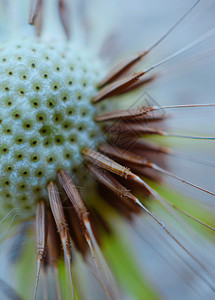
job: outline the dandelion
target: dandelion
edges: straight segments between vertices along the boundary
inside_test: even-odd
[[[127,50],[129,42],[117,51],[116,26],[108,28],[112,35],[105,35],[105,30],[99,35],[101,20],[95,20],[98,31],[99,52],[92,38],[90,46],[92,20],[84,10],[86,2],[33,0],[29,1],[2,1],[2,9],[6,18],[2,22],[3,33],[0,48],[1,79],[0,84],[1,101],[0,120],[1,135],[0,140],[0,186],[2,239],[8,253],[6,257],[14,267],[15,278],[9,283],[1,273],[0,286],[3,299],[116,299],[172,299],[187,287],[185,298],[207,297],[212,299],[215,290],[213,268],[213,236],[214,232],[213,205],[215,193],[205,181],[195,183],[195,175],[188,179],[188,166],[192,171],[203,169],[214,178],[214,162],[199,155],[189,154],[180,150],[175,150],[175,145],[202,149],[205,145],[212,150],[215,138],[207,126],[208,134],[200,133],[202,118],[213,116],[215,107],[212,99],[195,104],[195,99],[162,104],[152,97],[154,88],[162,76],[170,77],[186,67],[211,56],[215,48],[210,43],[215,33],[214,28],[205,31],[162,58],[152,63],[151,57],[159,57],[156,53],[170,36],[201,7],[201,0],[191,3],[151,45],[131,56]],[[135,263],[146,264],[148,279],[139,276],[136,283]],[[134,250],[125,249],[120,242],[125,231],[131,232],[130,242]],[[170,275],[154,261],[157,256],[171,265]],[[24,254],[31,259],[31,265],[24,270],[18,262]],[[129,265],[128,280],[123,280],[124,274],[119,270],[122,264]],[[111,57],[117,61],[111,69],[106,60]],[[182,175],[176,171],[178,162],[184,171]],[[207,45],[208,47],[196,53],[193,49]],[[178,124],[184,125],[185,130],[178,131]],[[148,254],[142,250],[145,246],[151,248]],[[28,20],[22,9],[29,10]],[[176,62],[185,55],[180,66]],[[189,126],[194,121],[198,129]],[[117,60],[113,58],[114,53],[119,53]],[[192,57],[185,57],[192,49]],[[9,28],[9,20],[15,23]],[[172,95],[169,88],[165,93]],[[173,280],[168,288],[168,280]],[[15,25],[16,17],[20,22]],[[144,259],[150,252],[151,257]],[[175,287],[175,293],[170,291]]]

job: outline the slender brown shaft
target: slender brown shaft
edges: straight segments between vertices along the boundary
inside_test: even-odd
[[[29,24],[34,25],[35,25],[36,20],[38,16],[40,9],[41,5],[42,7],[42,1],[44,0],[31,0],[30,6],[29,19]]]
[[[37,274],[36,278],[34,294],[34,298],[33,299],[35,300],[37,296],[38,285],[39,281],[39,277],[41,268],[41,264],[44,258],[45,254],[47,238],[47,229],[46,210],[45,205],[43,201],[42,201],[37,204],[36,223],[36,230],[37,250],[38,257],[37,264]]]
[[[59,13],[62,24],[63,27],[65,32],[68,39],[70,38],[70,11],[69,6],[66,0],[58,0]]]
[[[66,264],[68,269],[73,295],[73,299],[75,299],[75,295],[73,282],[71,268],[71,250],[70,239],[68,230],[67,223],[64,213],[61,201],[59,196],[59,192],[57,187],[55,183],[51,182],[48,185],[48,190],[49,200],[51,208],[52,213],[54,217],[55,221],[61,240],[63,247],[65,260],[65,264]]]

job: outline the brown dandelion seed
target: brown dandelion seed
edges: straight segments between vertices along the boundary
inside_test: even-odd
[[[31,0],[30,4],[29,19],[29,24],[37,26],[36,27],[36,32],[37,36],[40,36],[42,28],[42,20],[43,4],[43,0]]]
[[[30,4],[29,19],[29,24],[34,25],[35,25],[35,23],[38,17],[43,0],[31,0]]]
[[[55,221],[61,240],[63,247],[65,262],[66,265],[68,269],[71,285],[72,287],[73,299],[75,299],[75,295],[73,281],[71,267],[71,247],[69,234],[68,230],[68,226],[66,221],[62,205],[59,195],[59,192],[57,187],[55,183],[51,182],[47,186],[48,190],[49,200],[51,208],[52,213],[54,217]]]
[[[100,261],[103,269],[108,280],[113,293],[116,293],[117,297],[121,298],[119,290],[112,275],[100,249],[93,232],[91,223],[88,216],[88,213],[82,200],[79,194],[77,189],[71,179],[65,171],[61,170],[58,173],[59,180],[71,202],[74,207],[77,214],[80,220],[83,224],[85,228],[84,234],[89,247],[99,275],[103,287],[106,294],[108,298],[112,298],[111,293],[105,283],[99,265],[96,255],[97,257],[97,254]]]
[[[189,15],[198,4],[201,0],[198,0],[186,11],[184,15],[182,15],[172,27],[157,41],[147,50],[142,52],[127,59],[123,61],[113,68],[110,72],[103,80],[98,86],[100,88],[104,87],[106,85],[111,83],[116,80],[127,72],[138,63],[149,53],[155,48],[166,38],[167,38],[172,31]]]
[[[70,38],[70,11],[69,6],[67,2],[67,0],[58,0],[58,5],[60,18],[65,32],[68,39]]]
[[[142,179],[137,175],[132,172],[127,168],[122,166],[106,156],[95,151],[87,149],[83,149],[83,153],[87,160],[90,160],[93,164],[113,173],[117,175],[121,176],[127,180],[130,180],[135,182],[146,189],[149,193],[159,201],[164,207],[166,209],[169,211],[169,209],[165,202],[165,200],[154,190]],[[187,248],[180,243],[168,229],[164,226],[162,222],[157,219],[136,197],[136,203],[150,216],[158,223],[161,227],[178,245],[181,248],[203,269],[210,275],[209,271],[186,249]],[[211,287],[212,289],[212,286],[208,283]]]
[[[47,246],[48,258],[48,262],[52,268],[53,270],[55,282],[57,298],[59,300],[61,299],[60,292],[59,280],[58,277],[59,277],[58,270],[58,262],[60,258],[60,252],[61,250],[60,245],[60,241],[55,222],[52,215],[50,211],[48,209],[47,213],[48,223],[48,229]]]
[[[127,90],[141,78],[145,73],[146,72],[139,72],[139,73],[131,75],[117,81],[116,81],[100,90],[98,94],[92,99],[93,103],[97,103],[107,98],[108,98],[122,94],[127,92]]]
[[[162,173],[170,176],[181,181],[186,184],[187,184],[204,192],[212,195],[215,196],[215,193],[209,191],[204,189],[181,178],[165,170],[154,163],[153,163],[142,157],[134,154],[128,151],[123,151],[118,148],[113,147],[104,144],[99,147],[100,151],[116,159],[121,161],[130,163],[131,167],[134,164],[141,166],[144,168],[150,168],[158,171]],[[214,231],[215,229],[209,225],[192,216],[186,212],[170,202],[165,199],[166,202],[175,209],[177,210],[206,227]]]
[[[160,182],[164,175],[171,177],[210,195],[215,196],[215,194],[168,171],[164,157],[168,155],[208,165],[213,163],[184,155],[174,150],[140,138],[156,135],[167,137],[173,137],[206,140],[215,140],[215,137],[204,137],[192,135],[185,135],[162,129],[160,121],[166,120],[168,116],[163,114],[163,110],[215,106],[215,104],[199,104],[162,106],[148,104],[141,107],[128,109],[114,110],[100,114],[95,117],[95,125],[99,126],[98,122],[103,122],[107,143],[97,144],[94,150],[82,147],[78,154],[82,154],[90,173],[97,181],[96,186],[101,194],[103,199],[131,222],[140,216],[147,215],[154,220],[177,245],[205,271],[210,275],[207,269],[171,232],[147,207],[144,200],[153,197],[175,218],[174,210],[210,229],[215,231],[213,227],[190,214],[163,197],[147,183],[147,178],[154,181]],[[70,174],[63,170],[55,169],[52,177],[59,180],[59,185],[63,188],[64,201],[62,202],[57,184],[49,179],[47,187],[50,209],[46,208],[44,202],[36,200],[37,205],[36,218],[37,272],[33,299],[36,300],[40,274],[42,272],[44,284],[44,299],[48,299],[48,287],[47,276],[49,270],[53,271],[57,299],[61,300],[61,295],[59,283],[58,264],[61,254],[61,245],[63,248],[64,258],[72,289],[72,298],[75,299],[72,268],[72,245],[80,252],[84,261],[90,267],[92,266],[88,256],[89,251],[99,276],[94,275],[101,285],[108,299],[122,299],[121,292],[112,274],[100,248],[102,241],[99,230],[101,226],[110,235],[112,231],[111,222],[107,223],[105,216],[98,210],[96,202],[85,204],[78,190],[71,177],[78,172],[81,165],[75,165]],[[150,83],[158,76],[149,73],[197,45],[203,42],[214,34],[213,28],[189,44],[160,61],[146,69],[135,73],[135,69],[151,51],[157,47],[193,10],[201,0],[198,0],[174,23],[172,27],[149,48],[126,59],[115,66],[100,83],[96,82],[98,88],[97,93],[92,99],[91,106],[109,98],[117,96],[118,101],[122,99],[121,95],[126,94]],[[42,30],[44,4],[43,0],[30,0],[29,24],[36,26],[36,32],[39,37]],[[69,41],[71,34],[70,23],[71,13],[67,0],[56,0],[61,25]],[[22,299],[6,284],[0,279],[0,287],[9,298],[18,300]],[[64,87],[56,82],[52,87],[52,95]],[[213,285],[199,272],[198,276],[215,292]],[[47,160],[50,164],[60,159],[56,156],[48,156]],[[41,135],[49,135],[49,127],[43,127],[40,131]],[[36,176],[45,178],[44,170],[37,170]],[[39,69],[39,64],[34,61],[31,65],[33,71]],[[63,114],[56,116],[55,121],[59,124],[64,117]],[[57,137],[54,141],[58,144],[63,144],[63,137]],[[76,78],[69,78],[68,85],[75,85]],[[69,138],[74,145],[80,136]],[[73,155],[66,149],[67,162]],[[51,79],[51,72],[44,75],[46,81]],[[85,96],[81,94],[75,97],[83,102]],[[51,54],[46,54],[45,60],[51,62]],[[68,110],[67,114],[72,116],[74,112],[73,107]],[[78,127],[80,132],[86,130],[83,124]],[[60,74],[63,69],[57,65],[55,69]],[[48,139],[43,142],[48,147],[52,142]],[[66,49],[65,53],[61,53],[61,58],[66,61]],[[40,107],[40,102],[35,99],[34,106]],[[81,85],[87,88],[89,84],[87,80]],[[67,95],[60,99],[69,100],[71,95]],[[54,100],[48,100],[49,109],[54,107],[50,103]],[[69,67],[71,72],[76,68],[75,64]],[[3,147],[2,152],[8,152],[9,148]],[[39,155],[35,155],[34,163],[38,161]],[[87,68],[83,67],[83,74],[87,74]],[[156,154],[155,164],[151,154]],[[55,49],[51,44],[50,53]],[[79,54],[76,61],[81,61]],[[6,64],[7,58],[1,59]],[[37,192],[43,191],[39,186]],[[138,198],[139,191],[143,197]],[[124,140],[119,139],[124,134]],[[7,172],[12,171],[7,166]],[[7,186],[10,181],[4,181]],[[28,127],[34,128],[31,123]],[[6,197],[11,197],[9,192]],[[22,188],[27,187],[23,183]],[[57,101],[55,106],[57,110]]]
[[[44,202],[39,202],[37,206],[36,221],[36,231],[37,251],[38,258],[37,263],[37,273],[35,287],[34,295],[33,299],[36,300],[38,287],[40,271],[42,262],[43,262],[45,256],[47,237],[47,223],[46,219],[45,206]]]
[[[138,108],[121,110],[113,111],[98,115],[97,117],[96,115],[96,121],[100,122],[116,120],[130,120],[135,119],[138,117],[144,116],[145,117],[149,112],[153,111],[153,107],[147,107],[143,106],[143,107]]]

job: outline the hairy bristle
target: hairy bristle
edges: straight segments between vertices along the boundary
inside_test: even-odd
[[[108,84],[109,84],[115,81],[121,76],[125,74],[127,72],[136,64],[146,55],[149,53],[146,51],[143,52],[138,54],[128,58],[129,59],[126,59],[113,68],[106,78],[97,86],[100,88],[101,88]]]
[[[44,202],[40,202],[37,206],[36,221],[36,233],[37,249],[37,253],[38,257],[37,262],[37,273],[35,287],[34,295],[33,299],[35,300],[37,296],[37,292],[39,280],[41,265],[45,256],[46,247],[47,237],[47,225],[46,214],[46,210]]]
[[[75,209],[77,214],[79,217],[81,222],[83,222],[85,218],[87,218],[88,213],[80,196],[77,189],[72,181],[72,180],[65,171],[61,170],[58,173],[59,180],[65,191]]]
[[[145,73],[146,72],[138,72],[140,73],[130,75],[120,80],[116,81],[100,90],[98,93],[94,98],[93,96],[93,103],[97,103],[107,98],[108,98],[125,93],[126,93],[128,89],[140,79]]]
[[[87,160],[91,161],[93,164],[98,166],[109,171],[118,175],[126,178],[131,174],[130,170],[126,167],[124,167],[117,163],[113,160],[106,156],[100,153],[93,150],[87,149],[85,149],[82,151]]]
[[[48,185],[48,190],[49,200],[53,216],[54,216],[55,221],[61,240],[63,246],[65,261],[65,263],[68,269],[73,295],[73,299],[75,299],[75,295],[73,282],[71,268],[71,247],[68,229],[68,227],[63,209],[61,199],[60,201],[59,193],[58,189],[55,183],[51,182]]]
[[[98,87],[100,88],[105,86],[106,85],[111,83],[116,80],[127,72],[141,60],[149,53],[160,44],[163,40],[167,38],[172,31],[187,17],[197,5],[200,1],[201,0],[197,0],[185,13],[185,14],[181,16],[165,34],[157,41],[147,50],[137,54],[123,61],[113,68],[110,72],[103,80],[99,85]]]
[[[48,252],[49,264],[55,268],[57,268],[58,263],[60,256],[60,243],[59,236],[57,232],[58,229],[57,228],[54,221],[53,216],[50,211],[47,211],[48,225],[48,231],[47,246]]]
[[[128,134],[131,136],[141,137],[141,135],[154,135],[167,136],[167,133],[162,130],[159,128],[151,128],[146,125],[148,124],[140,124],[140,122],[136,122],[138,123],[130,123],[132,124],[124,123],[116,123],[107,127],[107,132],[109,132],[113,134],[122,135],[123,133],[123,135],[127,133]]]
[[[84,235],[83,230],[83,225],[78,216],[77,215],[76,211],[74,210],[73,206],[71,207],[70,203],[66,204],[65,214],[66,216],[68,221],[69,231],[71,237],[78,251],[82,254],[84,259],[86,259],[88,248]]]
[[[59,181],[62,185],[76,212],[80,220],[83,224],[85,229],[83,232],[90,249],[91,253],[99,275],[102,285],[106,294],[108,298],[111,298],[111,293],[106,285],[99,265],[99,261],[100,261],[103,269],[110,284],[112,292],[118,293],[118,289],[114,279],[104,259],[98,244],[94,235],[91,223],[89,219],[87,210],[85,206],[75,185],[72,180],[65,171],[62,170],[58,172]],[[99,260],[98,262],[97,256],[98,255]]]
[[[128,151],[122,151],[121,149],[112,147],[108,145],[101,145],[99,148],[102,152],[121,161],[128,162],[132,167],[133,165],[131,164],[136,164],[143,167],[144,168],[152,168],[152,169],[160,171],[160,172],[173,177],[183,182],[204,192],[208,193],[212,195],[215,195],[215,194],[198,186],[187,181],[165,170],[153,163],[149,161],[143,157],[136,155]],[[215,229],[211,226],[207,224],[192,216],[186,212],[170,202],[166,200],[165,201],[169,204],[175,209],[179,211],[187,216],[192,219],[196,221],[202,225],[212,230],[214,230]]]
[[[112,176],[107,172],[94,166],[89,164],[88,166],[93,176],[101,183],[118,196],[118,206],[123,207],[124,210],[127,209],[131,212],[137,214],[141,211],[140,210],[136,204],[134,206],[135,201],[135,197],[130,193],[128,189],[127,189],[122,185]]]
[[[109,121],[121,119],[124,120],[129,120],[140,116],[147,115],[147,113],[153,110],[153,108],[148,107],[147,109],[144,105],[143,107],[131,109],[127,109],[114,111],[109,112],[96,116],[96,121],[100,122],[103,121]]]
[[[57,298],[59,300],[61,299],[60,292],[59,282],[58,275],[58,262],[60,258],[60,252],[61,252],[59,235],[58,234],[56,225],[52,214],[48,209],[47,213],[48,223],[48,228],[47,247],[48,257],[48,261],[53,270],[55,281],[56,290]]]
[[[209,191],[190,182],[185,180],[185,179],[179,177],[166,170],[165,170],[154,163],[151,162],[145,158],[138,155],[134,155],[132,152],[128,151],[124,151],[119,148],[108,146],[110,145],[104,144],[99,147],[99,148],[102,152],[125,162],[129,162],[131,164],[136,164],[146,168],[150,168],[160,172],[164,174],[179,180],[180,181],[193,187],[209,194],[215,196],[215,193]]]

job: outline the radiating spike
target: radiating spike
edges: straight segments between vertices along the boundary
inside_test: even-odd
[[[178,240],[165,226],[162,221],[161,221],[152,214],[138,199],[137,197],[136,199],[136,204],[142,208],[145,213],[146,213],[156,221],[159,225],[167,234],[170,238],[174,240],[179,247],[184,251],[199,265],[208,273],[209,273],[205,267],[187,250]],[[205,283],[207,283],[210,288],[214,291],[215,291],[214,285],[213,287],[210,282],[204,278],[203,279]]]
[[[43,273],[43,300],[48,300],[48,289],[47,274],[47,270],[43,268],[44,269],[42,273]]]
[[[172,177],[184,183],[202,191],[209,194],[215,197],[215,193],[209,191],[184,179],[179,177],[180,176],[175,175],[168,171],[164,169],[142,157],[138,155],[136,155],[129,151],[124,151],[119,148],[113,147],[109,145],[105,144],[99,146],[99,148],[102,152],[107,154],[118,159],[118,160],[127,161],[127,162],[137,164],[143,166],[141,167],[150,168],[156,170],[164,174]]]
[[[215,231],[215,228],[204,222],[188,213],[184,210],[172,203],[166,199],[164,200],[173,208],[181,213],[194,221],[195,221],[205,227],[213,231]]]
[[[63,247],[64,255],[65,259],[65,263],[68,269],[71,285],[72,289],[73,299],[75,300],[75,295],[73,281],[71,269],[71,248],[68,229],[61,201],[59,196],[59,192],[57,187],[56,184],[51,181],[48,185],[48,195],[52,213],[54,217],[55,221],[61,240]]]
[[[148,49],[148,52],[150,52],[160,44],[174,29],[181,23],[200,2],[202,0],[198,0],[196,1],[195,1],[193,5],[185,12],[185,14],[180,17],[175,24],[174,23],[172,27],[170,27],[170,29],[162,36],[161,37],[161,38]]]
[[[83,226],[78,216],[77,215],[76,210],[75,212],[72,206],[71,208],[69,204],[65,210],[66,217],[68,221],[69,228],[69,232],[72,239],[75,245],[78,250],[82,255],[84,259],[86,259],[88,248],[85,238],[82,232],[83,230]]]
[[[44,2],[40,1],[40,4],[37,18],[35,23],[36,27],[36,32],[37,36],[40,36],[41,35],[42,25],[42,19],[43,15],[42,17],[43,9],[43,3]]]
[[[112,97],[123,93],[141,78],[145,73],[146,72],[140,72],[136,74],[133,74],[127,77],[117,81],[103,88],[93,99],[93,103],[97,103],[109,97]]]
[[[196,289],[191,282],[186,279],[182,270],[179,270],[178,266],[174,261],[170,260],[168,255],[167,255],[166,251],[161,250],[160,247],[155,246],[158,238],[159,240],[160,236],[161,235],[158,235],[158,231],[153,228],[153,233],[157,234],[156,237],[154,234],[149,236],[146,236],[142,229],[134,223],[135,224],[131,224],[134,231],[138,236],[144,243],[145,244],[152,249],[155,254],[161,258],[162,262],[163,262],[171,268],[171,270],[174,270],[177,275],[183,280],[185,284],[191,288],[194,293],[200,297],[200,294]],[[165,241],[165,246],[175,255],[188,267],[198,276],[204,281],[204,277],[199,274],[191,265],[191,264],[186,261],[183,256],[182,256],[175,252],[175,247]]]
[[[175,52],[166,58],[160,61],[147,69],[137,73],[129,76],[120,80],[116,81],[109,85],[104,87],[93,99],[94,104],[95,103],[100,102],[100,101],[123,93],[134,84],[141,80],[144,75],[147,74],[157,68],[175,58],[179,56],[189,50],[206,40],[208,38],[213,36],[215,32],[215,27],[210,30],[195,40],[190,43],[186,46]]]
[[[178,245],[184,251],[202,268],[208,273],[209,273],[207,269],[190,253],[191,252],[187,250],[185,246],[183,246],[179,240],[165,227],[164,223],[157,218],[137,199],[135,200],[138,202],[136,202],[143,210],[146,213],[164,230]],[[206,279],[201,277],[204,282],[214,291],[215,291],[215,289],[213,285]]]
[[[111,299],[112,298],[110,292],[107,287],[104,281],[102,274],[100,270],[99,264],[97,260],[96,256],[94,252],[92,241],[90,236],[87,233],[86,238],[87,242],[89,246],[92,256],[94,262],[96,266],[97,271],[99,275],[100,280],[103,287],[106,295],[108,299]]]
[[[129,213],[139,214],[140,212],[138,206],[134,205],[134,199],[135,197],[122,185],[113,177],[109,173],[102,169],[95,167],[92,165],[88,164],[88,167],[95,178],[101,183],[118,196],[118,203],[122,204],[119,206],[120,213],[123,208],[129,210]]]
[[[60,256],[60,243],[59,236],[57,232],[58,229],[57,228],[55,224],[55,222],[52,215],[50,211],[48,209],[47,213],[48,221],[48,233],[47,244],[48,252],[49,264],[52,266],[57,267]]]
[[[161,114],[153,115],[148,114],[133,118],[132,120],[132,118],[128,120],[124,121],[125,120],[119,120],[120,123],[126,123],[129,127],[131,124],[131,126],[136,124],[140,124],[142,126],[148,125],[148,123],[156,123],[161,122],[165,120],[170,117],[167,115],[166,115],[159,113]]]
[[[14,213],[13,212],[18,210],[19,212],[20,208],[14,208],[12,209],[0,220],[0,224],[1,224],[12,214],[10,213]]]
[[[58,0],[58,4],[60,17],[64,30],[66,34],[68,40],[70,37],[70,21],[69,23],[70,15],[69,8],[68,4],[66,0]]]
[[[137,164],[127,162],[126,165],[131,168],[134,173],[140,176],[144,176],[145,179],[148,179],[154,182],[155,183],[163,184],[163,181],[161,176],[157,174],[148,171],[148,169]]]
[[[93,247],[95,247],[96,251],[99,256],[100,261],[107,276],[107,279],[109,279],[110,285],[113,291],[114,291],[114,289],[118,296],[120,294],[119,293],[112,275],[111,274],[107,265],[102,258],[101,252],[99,247],[97,243],[93,232],[91,226],[91,224],[88,217],[88,213],[86,208],[79,194],[77,189],[72,180],[66,172],[62,170],[61,169],[58,173],[58,177],[60,182],[64,189],[67,195],[75,209],[78,216],[83,224],[85,228],[84,234],[87,242],[91,251],[92,256],[94,261],[99,275],[101,280],[102,285],[106,294],[108,298],[111,298],[111,295],[105,283],[97,261],[96,257],[94,253]]]
[[[145,79],[145,78],[139,80],[134,83],[125,90],[123,90],[121,94],[119,91],[118,95],[121,95],[126,94],[135,90],[139,88],[143,88],[144,87],[153,81],[158,77],[158,76],[157,72],[156,74]]]
[[[58,235],[56,226],[52,215],[50,211],[47,212],[48,222],[48,233],[47,244],[48,252],[49,264],[53,267],[54,277],[54,278],[56,285],[57,299],[60,300],[61,300],[59,283],[58,274],[58,263],[60,256],[60,244],[59,235]]]
[[[126,188],[122,185],[113,177],[106,171],[102,169],[92,165],[93,164],[88,164],[88,167],[90,171],[97,180],[109,189],[115,193],[115,194],[121,198],[126,198],[131,200],[130,198],[131,196],[133,201],[133,197],[127,188]]]
[[[174,178],[182,182],[195,188],[200,190],[213,196],[215,196],[215,193],[209,191],[203,188],[199,187],[199,186],[188,181],[164,169],[153,163],[149,163],[149,167],[162,173],[169,176]]]
[[[139,214],[140,212],[140,210],[138,206],[134,205],[127,199],[123,197],[119,198],[120,197],[111,190],[105,187],[105,185],[102,185],[102,181],[101,184],[98,185],[98,190],[101,195],[102,199],[108,204],[108,206],[112,207],[118,214],[124,218],[125,218],[128,223],[132,223],[133,215],[135,214]],[[96,167],[97,171],[96,173],[98,173],[98,169],[100,169]],[[98,175],[101,179],[102,176],[98,174]],[[99,179],[98,179],[94,176],[96,179],[97,180],[101,180]]]
[[[59,279],[58,268],[56,267],[54,267],[54,278],[56,285],[57,296],[57,300],[61,300],[61,295],[60,290]]]
[[[212,167],[214,168],[215,166],[215,162],[213,161],[207,160],[202,158],[196,157],[195,156],[183,153],[181,153],[173,149],[167,149],[169,150],[167,154],[174,157],[181,159],[186,160],[200,164],[207,166]]]
[[[86,218],[88,218],[88,213],[86,208],[81,198],[77,189],[72,180],[66,172],[62,170],[61,169],[58,173],[58,177],[60,182],[66,193],[69,199],[74,207],[77,214],[81,222]]]
[[[128,150],[121,149],[120,147],[114,147],[108,144],[102,144],[99,146],[99,150],[102,152],[118,159],[124,160],[139,164],[147,164],[148,161],[141,156],[134,154]]]
[[[114,292],[115,290],[115,296],[112,298],[122,300],[122,298],[121,293],[113,276],[109,268],[98,244],[93,233],[91,225],[88,219],[85,223],[85,226],[89,235],[89,237],[91,240],[91,242],[95,249],[101,263],[108,279],[113,290]]]
[[[93,175],[97,179],[103,184],[111,190],[116,194],[121,197],[124,197],[129,199],[133,201],[135,200],[135,197],[123,186],[114,178],[107,172],[94,166],[90,164],[88,164],[88,167]]]
[[[141,116],[146,115],[150,112],[153,111],[153,107],[147,107],[143,106],[143,107],[131,109],[118,110],[101,114],[97,116],[96,117],[96,121],[100,122],[103,121],[109,121],[121,119],[124,120],[128,120]]]
[[[184,47],[175,52],[166,58],[157,63],[145,70],[144,74],[145,74],[166,63],[184,53],[189,50],[193,48],[207,39],[213,36],[215,32],[215,27],[214,27],[208,31]]]
[[[125,179],[129,179],[129,178],[133,180],[141,185],[146,188],[149,192],[151,194],[156,198],[163,204],[165,200],[164,200],[148,185],[138,176],[133,173],[127,168],[126,168],[112,160],[106,156],[103,155],[98,152],[92,151],[94,150],[85,149],[83,153],[87,159],[91,161],[93,164],[98,166],[113,173],[121,176],[125,178]],[[193,217],[179,208],[175,206],[173,207],[185,214],[189,217],[207,227],[213,230],[214,230],[213,227],[212,227],[205,223]],[[112,182],[109,186],[109,187],[114,184],[113,181]],[[129,191],[126,192],[129,193]],[[171,206],[173,206],[172,203]],[[119,192],[119,187],[118,190]]]
[[[207,166],[211,167],[215,167],[215,162],[208,160],[184,153],[181,153],[177,150],[158,145],[156,143],[138,139],[139,140],[134,140],[134,141],[131,148],[135,153],[146,152],[154,152],[160,154],[168,155],[173,157],[190,161]],[[118,146],[123,148],[123,145],[120,145],[117,140],[115,144]]]
[[[138,155],[136,155],[129,151],[128,150],[126,151],[123,150],[118,147],[113,147],[107,144],[103,144],[99,146],[99,150],[104,153],[116,158],[120,160],[126,161],[137,164],[141,164],[141,166],[148,167],[149,162],[148,161],[148,160]]]
[[[189,108],[194,108],[211,107],[215,107],[215,103],[209,103],[205,104],[193,104],[177,105],[169,105],[161,106],[157,106],[151,107],[154,109],[152,110],[168,109],[172,109]]]
[[[107,170],[120,176],[125,178],[126,179],[133,174],[130,170],[129,168],[125,167],[122,166],[113,160],[106,156],[100,153],[93,150],[91,150],[87,148],[86,148],[82,150],[82,152],[86,159],[90,161],[95,165],[102,168]]]
[[[36,278],[34,294],[33,299],[36,300],[38,287],[41,265],[45,255],[47,238],[47,223],[45,209],[46,211],[45,205],[43,201],[42,201],[37,204],[36,221],[36,231],[37,249],[37,253],[38,257],[37,264],[37,274]]]
[[[145,159],[143,159],[140,157],[136,156],[131,153],[127,154],[124,152],[120,152],[120,149],[117,150],[112,147],[107,145],[104,145],[100,147],[102,151],[118,158],[131,162],[143,165],[145,167],[153,168],[153,164]],[[118,169],[122,170],[123,167],[117,163],[113,161],[107,157],[105,157],[101,154],[96,156],[96,154],[88,151],[88,158],[95,157],[95,160],[90,159],[92,163],[94,161],[99,166],[120,176],[120,173]],[[100,172],[100,178],[96,173],[96,169],[91,168],[91,172],[104,184],[112,190],[119,195],[129,197],[130,192],[124,188],[114,179],[107,175]],[[180,208],[170,202],[167,202],[175,209],[176,209],[188,217],[208,228],[214,231],[214,228],[198,219],[192,216]],[[127,173],[123,177],[127,178],[129,174],[133,176],[131,171],[127,168]],[[212,195],[212,193],[199,187],[196,187],[208,193]],[[107,164],[112,165],[111,169]],[[100,159],[104,163],[99,162]],[[136,174],[135,176],[139,178]]]
[[[44,0],[31,0],[30,7],[29,18],[28,22],[30,23],[28,24],[35,25],[40,9],[41,5],[42,7],[42,1]]]
[[[97,168],[90,165],[88,165],[89,168],[91,172],[96,178],[97,179],[108,188],[110,189],[120,197],[125,197],[131,201],[136,203],[136,197],[135,197],[123,186],[114,178],[108,173],[107,172],[103,170],[102,172]],[[172,207],[188,217],[211,230],[215,231],[215,228],[202,221],[197,218],[194,217],[174,204],[173,204],[169,201],[165,199],[166,202]],[[118,153],[116,149],[116,153],[117,153],[123,158],[121,159],[129,160],[129,157],[123,157],[123,153],[120,154],[120,149]],[[148,166],[148,164],[147,160],[142,159],[144,165],[145,167],[145,162]],[[139,158],[137,161],[137,157],[134,157],[138,163],[142,164]],[[107,151],[104,152],[107,153]]]
[[[215,103],[212,103],[208,104],[197,104],[181,105],[161,106],[150,106],[152,107],[144,106],[132,109],[117,110],[101,114],[97,116],[96,117],[96,121],[100,122],[103,121],[109,121],[121,119],[126,120],[146,115],[151,112],[159,110],[171,109],[190,108],[210,107],[215,107]]]
[[[125,123],[118,123],[108,126],[106,129],[107,132],[111,132],[111,133],[119,135],[122,134],[129,134],[129,136],[134,136],[139,137],[142,135],[154,135],[167,136],[167,133],[159,129],[155,128],[151,128],[147,126],[144,124],[140,124],[140,122],[136,123],[129,124]]]
[[[85,225],[86,221],[87,219],[88,221],[88,213],[80,196],[76,187],[72,181],[72,180],[65,171],[61,170],[58,173],[59,180],[63,187],[67,195],[76,211],[77,214],[81,222]],[[108,299],[110,298],[110,294],[108,289],[105,283],[98,263],[92,247],[91,241],[87,232],[84,232],[85,237],[88,244],[89,245],[93,260],[96,266],[103,287]]]
[[[170,132],[163,131],[157,134],[167,137],[171,137],[180,138],[188,139],[203,140],[215,140],[215,137],[208,137],[198,136],[194,136],[179,134],[172,133]]]
[[[150,215],[167,233],[182,249],[203,269],[210,275],[211,275],[206,268],[180,243],[164,226],[163,223],[158,220],[154,219],[154,217],[150,212],[148,213],[146,208],[146,211],[145,208],[140,201],[137,201],[137,205],[138,204],[143,207],[143,209]],[[165,201],[156,191],[152,189],[150,185],[149,185],[137,175],[131,172],[130,176],[129,177],[137,183],[138,183],[149,191],[151,195],[155,197],[164,207],[164,208],[168,210],[168,208],[165,203]]]
[[[119,78],[119,77],[127,72],[137,63],[145,56],[149,53],[146,51],[142,51],[144,52],[139,53],[128,58],[121,62],[112,69],[111,71],[105,78],[98,86],[98,88],[101,88],[108,84],[112,83],[113,82]]]
[[[155,48],[179,25],[189,14],[197,5],[200,1],[201,0],[198,0],[186,11],[184,15],[182,15],[172,27],[157,41],[146,51],[140,53],[129,58],[130,59],[125,60],[113,68],[111,71],[104,79],[99,85],[99,89],[107,84],[111,83],[127,72],[135,65],[144,57]]]
[[[179,134],[169,132],[155,128],[151,128],[147,126],[144,124],[140,124],[140,122],[136,122],[138,123],[125,124],[127,123],[118,123],[107,127],[107,132],[118,134],[118,135],[124,133],[122,134],[128,133],[132,136],[151,135],[158,135],[168,137],[182,138],[187,139],[206,140],[215,140],[215,137],[208,137],[194,136]]]
[[[151,151],[160,154],[169,154],[169,148],[162,146],[161,146],[158,144],[157,143],[143,139],[135,139],[133,142],[132,147],[132,151]],[[116,146],[119,146],[120,148],[124,145],[120,145],[116,140]],[[127,150],[127,147],[125,142],[125,145],[126,149],[124,150]],[[129,140],[132,137],[128,137]]]

